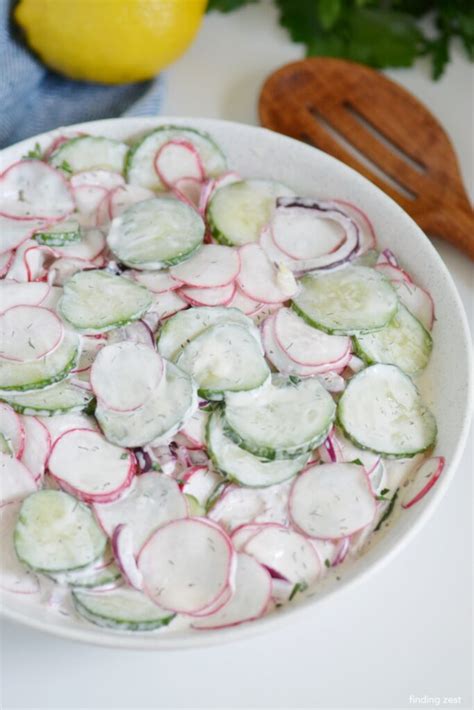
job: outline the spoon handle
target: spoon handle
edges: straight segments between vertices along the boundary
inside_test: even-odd
[[[415,218],[425,232],[444,239],[463,251],[472,259],[474,259],[474,212],[468,208],[464,208],[456,205],[449,208],[446,206],[442,209],[423,214],[418,214]]]

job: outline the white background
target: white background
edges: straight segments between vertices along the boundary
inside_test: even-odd
[[[472,708],[471,682],[472,526],[471,522],[473,455],[472,447],[466,451],[454,481],[430,523],[392,563],[362,585],[318,607],[270,635],[216,648],[182,652],[154,653],[105,650],[66,642],[5,622],[1,628],[1,708],[69,709],[214,708],[380,708],[443,707],[444,696],[452,697],[452,707]],[[267,4],[246,8],[230,16],[209,15],[192,49],[167,74],[167,97],[163,112],[170,115],[203,116],[257,123],[256,104],[260,86],[267,75],[279,66],[303,55],[302,47],[291,44],[285,32],[278,27],[273,9]],[[473,147],[472,143],[473,97],[472,69],[456,47],[452,63],[441,83],[431,82],[427,63],[420,61],[414,69],[389,72],[390,76],[415,93],[444,124],[458,153],[466,182],[473,192]],[[457,284],[472,323],[473,304],[472,263],[446,245],[436,243]]]

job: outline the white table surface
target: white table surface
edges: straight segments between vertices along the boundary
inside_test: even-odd
[[[159,653],[116,651],[69,643],[6,622],[1,628],[0,695],[2,710],[17,708],[59,709],[224,708],[380,708],[447,707],[472,708],[471,684],[472,525],[471,520],[473,455],[472,440],[449,491],[427,527],[389,566],[347,594],[343,594],[272,634],[221,647],[183,652]],[[230,16],[209,15],[192,49],[167,73],[168,90],[164,114],[215,117],[257,124],[256,105],[259,88],[267,75],[278,66],[304,55],[302,48],[290,42],[269,4],[248,7]],[[467,184],[473,189],[473,147],[470,127],[473,117],[472,69],[456,47],[451,64],[441,83],[431,83],[426,62],[420,61],[414,69],[389,72],[390,76],[414,92],[445,125],[458,153]],[[457,284],[472,324],[473,304],[472,263],[445,244],[436,243]]]

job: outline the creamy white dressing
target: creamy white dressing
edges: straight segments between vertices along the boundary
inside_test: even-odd
[[[383,480],[384,500],[379,501],[375,518],[369,525],[351,536],[349,540],[313,540],[309,543],[315,551],[320,563],[317,579],[310,583],[307,589],[296,594],[295,600],[314,595],[325,581],[334,577],[342,578],[346,565],[363,555],[371,545],[383,544],[384,532],[397,520],[401,510],[398,500],[386,522],[375,532],[397,490],[406,485],[426,456],[418,455],[410,459],[384,459],[385,473]],[[220,524],[229,534],[239,526],[251,523],[261,523],[288,526],[290,522],[287,503],[293,479],[265,488],[246,488],[228,484],[222,496],[208,514],[209,519]],[[12,567],[13,579],[12,588],[23,589],[25,604],[46,606],[52,615],[72,616],[85,626],[88,622],[78,617],[74,609],[66,575],[59,575],[55,581],[42,574],[34,574],[16,563]],[[206,352],[201,351],[189,358],[181,357],[177,364],[186,364],[197,380],[208,386],[210,377],[222,380],[239,380],[241,369],[247,371],[233,349],[227,349],[230,340],[211,341]],[[73,245],[57,250],[61,255],[70,257],[53,264],[52,272],[55,282],[61,284],[81,266],[78,257],[93,259],[99,246],[103,246],[104,236],[95,229],[79,247]],[[143,233],[135,245],[141,259],[152,266],[170,255],[157,250],[156,235],[148,232],[149,214],[155,210],[158,200],[151,200],[146,214],[140,209],[135,210],[134,228],[139,227]],[[96,430],[96,420],[83,414],[66,414],[51,417],[45,416],[42,421],[48,429],[53,441],[73,426]],[[162,319],[187,306],[176,292],[170,291],[158,295],[145,317],[156,328],[158,319]],[[267,278],[278,297],[280,292],[290,298],[297,291],[297,283],[291,270],[280,262],[274,274],[269,262]],[[192,336],[189,327],[183,327],[182,338],[171,338],[171,347],[165,355],[173,358],[181,353],[187,337],[195,338],[201,330],[218,321],[217,309],[209,310],[202,323],[191,323]],[[257,334],[240,325],[240,312],[236,311],[236,325],[215,326],[216,330],[229,329],[240,334],[239,347],[248,349],[258,360],[261,354],[254,341],[260,342]],[[91,340],[83,350],[75,372],[88,371],[96,353],[104,343]],[[129,226],[125,218],[115,222],[110,245],[120,240],[125,259],[129,256],[130,245],[123,239]],[[430,407],[434,402],[434,384],[428,372],[424,372],[416,381],[425,402]],[[175,633],[192,627],[193,618],[179,613],[168,628],[160,628],[156,633]],[[269,612],[288,599],[289,583],[281,580],[273,580],[275,589]],[[168,226],[177,232],[167,245],[172,251],[181,241],[181,222],[177,224],[175,215],[171,212]],[[149,443],[153,446],[165,448],[182,425],[180,420],[163,441],[160,437]],[[108,293],[98,304],[95,291],[86,295],[91,310],[101,310],[108,297]],[[357,313],[354,303],[363,294],[346,289],[348,307]],[[197,401],[194,393],[188,397],[192,402],[182,418],[187,418],[196,411]],[[329,373],[328,378],[335,392],[341,387],[341,377]],[[203,451],[197,451],[190,454],[195,463],[205,463]],[[270,305],[263,309],[255,321],[265,318],[276,306]],[[54,288],[54,296],[47,306],[52,309],[63,290]],[[167,472],[172,477],[183,471],[181,466],[174,466]],[[152,169],[149,175],[150,186],[156,187],[157,177]],[[281,557],[285,551],[274,544],[272,555]],[[184,397],[178,387],[185,388],[185,384],[179,382],[173,397]],[[175,269],[176,274],[189,269],[190,261]],[[212,486],[221,480],[217,473],[211,472]],[[183,217],[183,222],[197,220],[193,213]],[[203,435],[200,424],[196,429],[196,439],[201,440]],[[101,589],[110,589],[124,583],[120,580]],[[135,429],[142,431],[144,423],[138,419]],[[47,480],[46,487],[57,488],[51,480]],[[256,398],[261,395],[261,387],[254,390]],[[203,489],[200,483],[193,493],[200,493]],[[162,201],[161,209],[168,207],[166,201]],[[262,252],[260,256],[264,259],[266,268],[267,257]],[[353,358],[355,368],[359,366],[357,358]],[[200,221],[193,231],[199,233]],[[194,488],[190,482],[188,488],[192,494]],[[211,264],[213,274],[218,270]],[[194,136],[198,145],[202,140]],[[117,236],[118,227],[124,228]],[[128,288],[133,292],[133,281]],[[138,255],[133,253],[132,263]],[[195,431],[189,427],[190,436]],[[243,459],[247,454],[241,449]],[[262,366],[262,378],[266,374]],[[206,159],[212,162],[212,155]],[[207,480],[204,487],[207,494]],[[204,153],[209,151],[204,145]]]

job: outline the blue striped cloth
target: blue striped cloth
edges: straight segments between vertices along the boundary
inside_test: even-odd
[[[11,31],[10,18],[10,0],[0,0],[0,148],[8,146],[25,138],[60,126],[97,119],[121,116],[140,116],[157,114],[161,107],[163,96],[163,81],[161,75],[151,81],[119,85],[107,85],[69,80],[47,69],[21,44]]]

